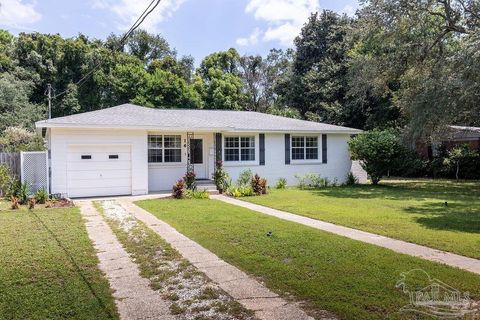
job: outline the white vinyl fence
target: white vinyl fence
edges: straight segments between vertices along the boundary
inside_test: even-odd
[[[20,156],[21,160],[21,182],[27,184],[31,193],[34,193],[38,190],[42,188],[49,190],[48,158],[48,151],[36,151],[34,152],[21,152]]]

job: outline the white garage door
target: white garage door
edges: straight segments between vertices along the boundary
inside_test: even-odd
[[[131,195],[131,155],[130,146],[122,145],[97,145],[95,146],[83,145],[81,146],[69,146],[67,158],[67,181],[68,197],[75,197],[106,196],[113,195]]]

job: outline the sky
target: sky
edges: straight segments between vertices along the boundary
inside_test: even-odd
[[[327,9],[353,16],[358,6],[357,0],[162,0],[157,8],[144,22],[141,27],[152,33],[160,33],[177,51],[179,56],[191,54],[194,58],[197,65],[208,54],[234,47],[242,54],[257,54],[266,55],[271,48],[287,48],[293,46],[293,40],[307,20],[311,12]],[[120,34],[127,30],[152,0],[0,0],[0,29],[5,29],[13,33],[38,31],[44,33],[58,33],[65,37],[73,37],[81,33],[93,38],[104,39],[111,33]]]

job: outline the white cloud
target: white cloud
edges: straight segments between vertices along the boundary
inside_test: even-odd
[[[246,12],[252,14],[258,20],[266,22],[268,27],[263,36],[263,41],[278,41],[285,46],[291,46],[294,38],[298,35],[303,25],[307,20],[310,14],[319,10],[320,6],[318,0],[250,0],[246,8]]]
[[[21,27],[25,25],[33,24],[41,19],[41,14],[35,10],[36,1],[8,0],[2,0],[0,3],[0,25],[3,25],[11,27]]]
[[[120,30],[125,31],[130,28],[151,2],[151,0],[93,0],[93,7],[95,8],[108,10],[116,15],[118,19],[117,24],[117,28]],[[150,32],[158,32],[158,24],[171,17],[186,0],[162,0],[152,13],[148,16],[140,27]]]
[[[255,28],[255,29],[250,35],[250,36],[243,38],[238,38],[236,41],[236,43],[240,46],[249,46],[256,45],[259,41],[259,37],[261,36],[262,32],[259,28]]]

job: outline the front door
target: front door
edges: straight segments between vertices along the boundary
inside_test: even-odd
[[[194,138],[190,140],[190,152],[191,162],[194,166],[194,171],[196,174],[197,179],[207,179],[207,169],[205,156],[204,151],[204,138]]]

